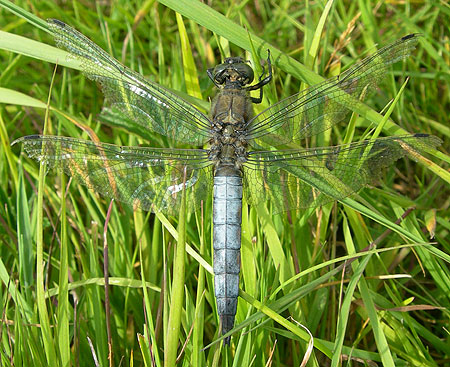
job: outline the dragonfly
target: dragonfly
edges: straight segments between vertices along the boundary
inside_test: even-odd
[[[234,328],[239,288],[242,206],[243,195],[251,206],[271,201],[275,212],[318,207],[331,201],[343,199],[380,178],[384,169],[405,156],[415,156],[440,145],[438,137],[422,133],[365,140],[332,147],[302,147],[302,143],[347,118],[354,105],[376,89],[378,84],[386,77],[392,64],[408,57],[418,44],[419,34],[407,35],[359,62],[339,75],[279,101],[257,114],[253,115],[253,105],[262,102],[263,87],[273,79],[270,52],[267,59],[267,67],[255,82],[254,71],[247,61],[239,57],[228,57],[220,64],[206,71],[217,91],[209,116],[170,90],[149,80],[123,65],[82,34],[60,20],[48,19],[57,47],[67,50],[71,56],[81,61],[83,74],[100,85],[108,105],[148,134],[161,135],[176,143],[175,147],[120,146],[68,137],[35,135],[21,137],[13,143],[21,143],[29,157],[61,169],[76,180],[101,194],[136,208],[173,215],[178,213],[185,191],[189,210],[194,210],[213,196],[213,251],[214,287],[221,332],[223,336]],[[260,92],[258,97],[250,97],[250,91]],[[223,342],[228,345],[231,337],[227,334]]]

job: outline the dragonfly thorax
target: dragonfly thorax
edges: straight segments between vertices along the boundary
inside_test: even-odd
[[[252,105],[247,96],[247,91],[240,89],[228,89],[224,88],[216,98],[211,109],[212,132],[211,147],[209,153],[209,159],[215,163],[216,169],[216,174],[223,172],[232,173],[233,176],[239,175],[243,164],[247,159],[247,144],[245,132],[245,127],[252,115]]]
[[[247,160],[247,143],[243,136],[242,132],[236,129],[236,125],[230,124],[224,124],[222,127],[217,129],[213,136],[209,153],[209,159],[215,162],[217,168],[223,165],[231,166],[235,169],[239,170],[242,168],[242,164]]]

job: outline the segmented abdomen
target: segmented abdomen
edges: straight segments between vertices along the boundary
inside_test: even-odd
[[[217,302],[218,312],[221,323],[222,334],[224,334],[233,328],[237,305],[237,300],[239,288],[240,256],[241,239],[242,201],[242,178],[235,176],[230,177],[224,176],[214,177],[213,220],[214,273],[215,293]],[[224,342],[229,342],[229,339]]]

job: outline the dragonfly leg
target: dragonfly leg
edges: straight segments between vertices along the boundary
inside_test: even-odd
[[[270,57],[270,50],[266,50],[268,51],[268,57],[267,59],[269,75],[263,79],[265,75],[265,69],[263,65],[263,71],[259,78],[259,79],[258,83],[252,86],[245,88],[248,91],[260,89],[260,96],[257,98],[251,97],[251,102],[257,104],[262,102],[263,94],[263,86],[269,83],[272,79],[272,67]]]

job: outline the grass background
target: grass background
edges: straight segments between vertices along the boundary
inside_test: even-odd
[[[0,164],[0,249],[2,365],[27,366],[144,365],[171,366],[179,355],[179,366],[299,366],[305,357],[309,366],[442,366],[450,364],[449,329],[450,272],[448,268],[450,248],[449,123],[449,7],[443,2],[387,3],[338,1],[332,2],[215,2],[212,9],[195,1],[146,1],[86,2],[16,1],[14,6],[2,0],[0,44],[0,125],[1,129]],[[444,142],[438,152],[431,152],[430,161],[401,160],[387,172],[385,180],[378,186],[365,189],[351,199],[315,210],[272,216],[270,203],[264,208],[244,208],[241,294],[231,348],[223,349],[220,342],[201,350],[219,338],[211,269],[211,203],[205,203],[205,211],[175,218],[150,215],[113,203],[108,216],[110,202],[54,171],[44,179],[38,165],[21,154],[19,146],[10,147],[10,142],[23,135],[41,133],[48,117],[48,133],[87,138],[89,129],[105,142],[130,146],[142,142],[133,134],[98,122],[97,118],[104,100],[97,86],[77,71],[77,62],[66,60],[62,51],[44,46],[54,44],[41,19],[58,18],[76,28],[120,60],[155,81],[183,94],[205,111],[215,91],[204,71],[220,62],[224,55],[241,55],[253,60],[266,59],[266,48],[272,49],[275,81],[265,91],[266,99],[260,109],[344,68],[383,45],[411,32],[424,34],[416,51],[405,63],[397,63],[380,90],[343,126],[337,126],[319,138],[324,145],[341,143],[349,134],[357,137],[382,120],[378,112],[396,95],[406,76],[411,77],[383,131],[384,135],[423,132],[439,136]],[[176,312],[170,306],[180,287],[172,284],[175,251],[185,232],[188,248],[183,260],[185,279]],[[169,311],[181,313],[180,333],[171,334],[167,327]],[[109,249],[109,296],[105,300],[104,252],[105,239]],[[339,265],[356,253],[358,257],[344,273]],[[375,241],[378,250],[363,251]],[[54,75],[54,63],[59,57],[60,66]],[[398,225],[394,222],[403,215],[407,217]],[[311,334],[315,348],[308,348]]]

